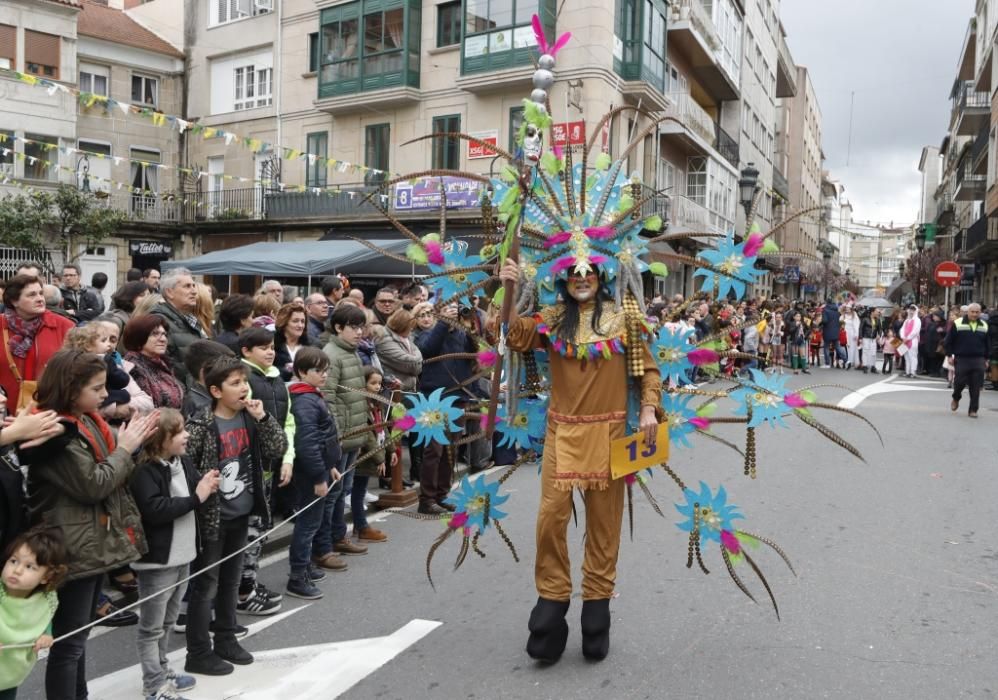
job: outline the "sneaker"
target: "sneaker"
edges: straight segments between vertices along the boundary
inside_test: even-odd
[[[233,665],[214,653],[210,653],[204,656],[193,657],[188,654],[185,664],[184,670],[188,672],[203,675],[219,676],[231,674],[234,669]]]
[[[374,503],[379,500],[379,496],[373,494],[366,490],[364,497],[365,503]]]
[[[183,691],[191,689],[195,687],[197,683],[196,679],[192,676],[178,673],[171,669],[167,671],[167,678],[172,684],[177,691]]]
[[[355,531],[355,534],[358,540],[366,542],[374,542],[378,543],[385,542],[389,539],[386,534],[379,530],[370,526],[368,526]]]
[[[236,624],[233,635],[236,639],[241,639],[248,636],[249,631],[248,627],[242,625]],[[209,632],[214,635],[217,632],[215,619],[209,624]]]
[[[186,631],[187,617],[186,613],[180,613],[172,627],[173,631],[179,633],[183,633]]]
[[[283,597],[281,593],[270,590],[261,582],[257,582],[254,587],[257,595],[261,595],[268,600],[275,602],[280,602]]]
[[[290,596],[306,600],[314,600],[321,599],[323,595],[322,591],[314,585],[314,583],[306,576],[298,578],[289,578],[286,589],[286,593]]]
[[[313,565],[322,569],[337,571],[342,571],[347,569],[348,567],[347,563],[333,553],[329,553],[318,557],[313,556],[312,561]]]
[[[277,613],[281,607],[280,601],[273,601],[260,594],[257,588],[254,588],[252,592],[244,599],[238,602],[236,607],[237,611],[246,614],[260,616],[265,616]]]
[[[366,546],[355,543],[346,538],[345,538],[334,543],[333,548],[335,553],[347,555],[365,555],[368,551]]]
[[[149,695],[145,695],[146,700],[188,700],[180,695],[170,683],[166,683],[158,692]]]
[[[309,564],[308,569],[308,577],[313,583],[317,583],[323,581],[328,576],[323,569]]]
[[[220,658],[233,664],[244,665],[248,665],[253,663],[254,657],[247,651],[235,640],[229,641],[215,642],[214,647],[214,653]]]

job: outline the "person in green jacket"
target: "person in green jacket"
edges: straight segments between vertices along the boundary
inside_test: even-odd
[[[17,689],[30,673],[37,661],[39,650],[50,648],[52,644],[52,619],[58,606],[58,600],[55,590],[66,574],[66,552],[61,530],[37,528],[17,536],[8,548],[0,579],[0,700],[14,700]],[[20,647],[4,649],[4,645]]]
[[[350,469],[366,439],[363,433],[347,438],[342,437],[349,432],[367,425],[368,411],[362,362],[356,352],[367,323],[366,313],[355,305],[342,301],[333,313],[330,322],[331,335],[323,350],[330,359],[330,366],[322,392],[336,423],[341,442],[342,456],[337,470],[344,476],[331,489],[324,503],[323,521],[313,541],[313,562],[322,568],[328,554],[361,555],[367,553],[367,547],[346,538],[347,528],[344,515],[345,501],[352,492],[354,470]]]

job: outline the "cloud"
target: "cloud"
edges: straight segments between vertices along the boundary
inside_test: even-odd
[[[825,167],[846,186],[846,193],[854,206],[857,221],[911,223],[917,215],[920,192],[920,175],[917,168],[922,146],[940,144],[948,129],[951,105],[948,97],[956,76],[958,58],[974,5],[972,0],[937,2],[930,0],[841,0],[836,3],[818,3],[813,0],[783,0],[780,12],[787,34],[787,41],[796,63],[808,67],[822,114],[823,149],[826,156]]]

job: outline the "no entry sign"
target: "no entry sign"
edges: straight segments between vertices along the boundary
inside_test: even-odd
[[[944,261],[937,266],[934,271],[934,279],[939,286],[946,287],[956,287],[960,282],[962,275],[962,271],[961,266],[954,262],[948,261]]]

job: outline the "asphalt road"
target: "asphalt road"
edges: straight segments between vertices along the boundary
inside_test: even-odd
[[[762,588],[745,567],[738,569],[760,604],[750,602],[728,579],[716,545],[704,552],[710,576],[686,568],[686,535],[673,526],[678,489],[661,473],[651,484],[667,518],[659,518],[638,492],[633,544],[624,530],[609,656],[603,663],[587,663],[581,656],[577,598],[569,613],[571,632],[565,657],[553,667],[536,666],[524,653],[527,617],[536,597],[532,580],[534,514],[537,501],[537,469],[524,466],[508,483],[506,529],[521,556],[518,565],[492,531],[482,542],[488,558],[469,557],[460,571],[452,572],[458,542],[449,541],[434,561],[435,592],[425,581],[425,553],[442,526],[391,515],[379,525],[392,539],[320,584],[327,597],[253,634],[244,646],[270,660],[238,669],[225,693],[205,682],[187,697],[291,697],[288,684],[298,678],[297,698],[516,698],[945,698],[998,696],[995,631],[998,626],[998,545],[990,541],[998,515],[994,481],[998,392],[985,391],[979,420],[951,412],[944,382],[882,378],[837,370],[815,370],[812,377],[791,378],[790,386],[831,380],[868,393],[857,409],[879,427],[885,447],[864,423],[839,413],[817,412],[818,417],[858,447],[867,459],[864,464],[795,419],[788,429],[759,429],[758,479],[743,477],[740,457],[721,445],[697,438],[695,450],[674,449],[671,464],[688,484],[723,482],[746,518],[744,528],[770,537],[781,545],[796,566],[796,579],[772,551],[754,552],[779,601],[782,620],[777,620]],[[139,697],[137,669],[106,676],[135,665],[134,627],[103,634],[88,645],[92,698]],[[276,555],[261,573],[268,586],[283,587],[287,562]],[[19,693],[19,698],[41,698],[42,663]],[[571,553],[578,587],[582,531],[570,526]],[[413,620],[437,621],[413,635],[398,631]],[[850,392],[819,388],[821,398],[835,404]],[[742,444],[741,426],[725,425],[717,432]],[[302,605],[286,598],[285,611]],[[305,689],[308,674],[321,680]]]

